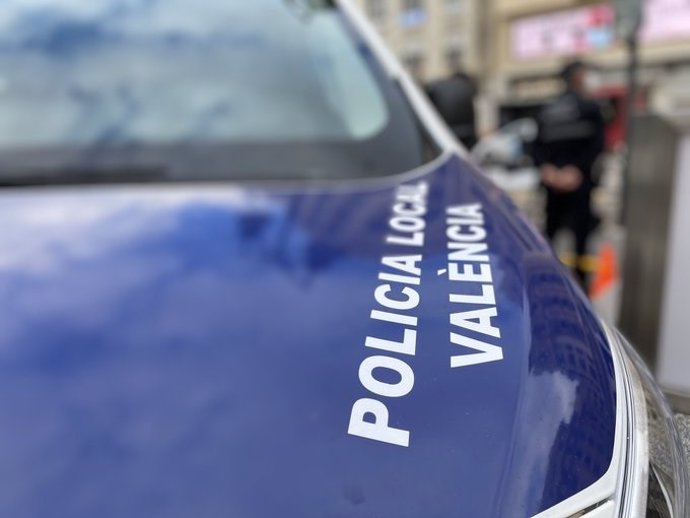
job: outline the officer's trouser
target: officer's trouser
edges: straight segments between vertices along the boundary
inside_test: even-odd
[[[572,230],[575,240],[575,251],[577,262],[575,272],[580,282],[584,284],[586,277],[586,271],[581,267],[582,259],[587,253],[588,240],[591,232],[593,219],[591,208],[591,188],[582,188],[572,193],[560,193],[547,189],[546,215],[546,234],[549,240],[553,240],[557,232],[564,227]]]

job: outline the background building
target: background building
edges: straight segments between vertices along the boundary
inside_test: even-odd
[[[355,0],[369,17],[392,49],[421,83],[445,76],[459,67],[471,72],[476,72],[480,65],[478,54],[479,41],[476,20],[478,14],[476,7],[484,0]]]

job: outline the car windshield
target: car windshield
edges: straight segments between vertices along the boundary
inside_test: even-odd
[[[436,152],[396,83],[389,78],[334,4],[325,0],[4,0],[0,20],[0,177],[18,182],[33,175],[50,182],[76,172],[81,179],[109,172],[113,177],[138,178],[142,172],[172,180],[235,179],[322,179],[393,174],[419,166]]]

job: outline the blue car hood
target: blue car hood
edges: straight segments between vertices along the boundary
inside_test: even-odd
[[[600,326],[583,297],[548,248],[504,195],[459,158],[447,155],[425,169],[392,178],[318,187],[242,187],[234,185],[53,188],[3,191],[0,198],[0,516],[80,518],[84,517],[383,518],[515,517],[534,515],[583,490],[601,477],[611,464],[615,432],[616,398],[612,357]]]

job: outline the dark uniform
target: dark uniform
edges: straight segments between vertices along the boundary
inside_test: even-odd
[[[569,228],[574,232],[576,252],[578,259],[586,254],[588,238],[593,226],[594,216],[591,209],[591,193],[595,184],[593,177],[593,165],[604,149],[605,135],[605,125],[599,104],[586,99],[574,91],[569,90],[542,110],[538,118],[539,133],[534,148],[535,164],[539,166],[550,164],[559,169],[569,166],[575,166],[583,175],[582,184],[573,192],[561,192],[545,186],[547,191],[546,214],[546,235],[551,241],[560,228]],[[578,268],[578,276],[584,281],[584,273]]]

